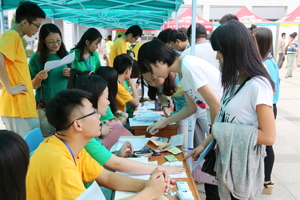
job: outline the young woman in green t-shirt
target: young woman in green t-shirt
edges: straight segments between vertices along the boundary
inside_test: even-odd
[[[98,30],[94,28],[89,28],[82,36],[81,38],[75,47],[75,48],[71,49],[70,53],[74,52],[75,50],[75,59],[72,64],[72,68],[74,68],[83,71],[91,71],[95,72],[97,69],[101,67],[99,56],[96,50],[98,49],[98,45],[99,45],[102,39],[102,36]],[[104,59],[107,60],[107,56],[104,56]]]
[[[68,54],[68,53],[62,40],[62,36],[60,31],[58,27],[54,24],[47,23],[43,25],[40,30],[39,35],[39,39],[38,48],[37,52],[32,55],[30,59],[29,64],[30,71],[33,87],[36,91],[35,98],[38,105],[38,111],[40,123],[41,130],[44,136],[48,136],[54,134],[54,129],[48,122],[45,116],[45,112],[44,110],[46,102],[56,94],[60,90],[66,89],[70,73],[70,69],[67,65],[63,65],[57,68],[49,70],[44,70],[44,66],[47,61],[60,60]]]

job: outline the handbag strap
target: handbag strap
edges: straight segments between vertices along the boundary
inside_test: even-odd
[[[40,92],[40,100],[41,102],[44,101],[42,91],[42,83],[41,81]]]

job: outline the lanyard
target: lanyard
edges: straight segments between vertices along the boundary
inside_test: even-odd
[[[70,148],[67,143],[63,140],[59,138],[57,139],[59,139],[63,142],[68,149],[72,156],[75,164],[77,167],[76,162],[74,156]]]
[[[98,136],[97,138],[96,136],[95,138],[98,143],[99,139]]]
[[[89,54],[89,67],[86,60],[84,57],[83,55],[83,59],[89,71],[92,71],[91,60],[90,51]]]

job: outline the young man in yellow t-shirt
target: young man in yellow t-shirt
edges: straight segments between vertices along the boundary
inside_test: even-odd
[[[90,101],[91,94],[86,91],[77,89],[69,89],[58,92],[53,98],[48,101],[46,111],[46,115],[49,122],[57,130],[56,134],[48,138],[43,142],[39,146],[31,157],[26,180],[26,199],[31,200],[48,200],[75,199],[81,195],[86,189],[83,183],[93,182],[95,179],[98,184],[113,190],[130,191],[135,192],[142,191],[127,200],[154,199],[162,195],[168,190],[170,180],[168,173],[161,168],[157,168],[151,175],[150,179],[146,181],[132,178],[106,170],[95,160],[87,153],[84,147],[91,139],[101,135],[100,117],[99,113],[105,114],[109,103],[108,98],[108,90],[106,87],[98,101],[101,106],[99,110],[95,109]]]
[[[113,62],[114,67],[118,73],[118,89],[116,97],[117,104],[116,108],[124,112],[126,107],[126,103],[129,103],[133,108],[138,107],[139,103],[139,98],[137,89],[136,84],[130,77],[132,72],[133,62],[133,60],[130,55],[126,54],[121,54],[115,58],[114,63]],[[129,86],[132,88],[132,96],[130,93],[127,89],[123,81],[127,81]]]
[[[42,22],[42,21],[46,16],[43,10],[34,3],[28,1],[20,2],[20,4],[16,11],[16,23],[0,37],[0,82],[3,87],[1,92],[0,101],[0,113],[3,122],[6,126],[6,129],[17,133],[23,137],[30,131],[35,128],[39,127],[39,123],[36,111],[36,104],[26,55],[21,38],[25,35],[30,37],[37,33]]]
[[[127,49],[126,42],[133,43],[137,41],[140,36],[141,38],[143,30],[137,25],[132,25],[134,26],[129,27],[123,36],[117,39],[112,46],[111,49],[109,60],[109,64],[112,68],[113,66],[114,60],[118,55],[125,54],[127,53]]]

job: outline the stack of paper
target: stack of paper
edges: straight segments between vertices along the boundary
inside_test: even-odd
[[[131,137],[120,137],[120,138],[117,143],[116,151],[120,150],[124,143],[127,141],[131,142],[131,143],[133,147],[134,151],[138,151],[142,149],[149,140],[150,138]]]
[[[77,198],[75,199],[78,200],[105,200],[105,198],[99,186],[96,182],[95,180],[92,185],[86,190]]]

